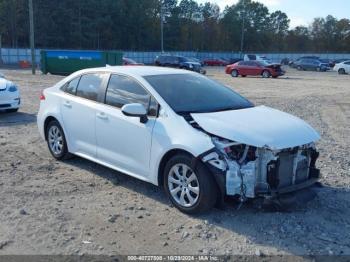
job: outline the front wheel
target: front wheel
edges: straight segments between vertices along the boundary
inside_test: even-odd
[[[181,211],[185,213],[192,214],[204,212],[212,208],[217,200],[218,190],[215,181],[207,169],[202,163],[198,163],[194,171],[191,167],[192,157],[185,154],[179,154],[170,159],[166,165],[164,176],[164,188],[172,203]]]
[[[345,69],[341,68],[338,70],[338,74],[345,74]]]
[[[264,70],[262,73],[262,77],[265,78],[269,78],[271,75],[269,71],[268,70]]]
[[[48,147],[52,156],[58,160],[67,159],[70,155],[68,149],[66,139],[63,130],[58,121],[54,120],[48,124],[48,125],[46,129],[46,136]]]
[[[233,77],[238,77],[239,74],[237,70],[233,69],[235,70],[232,70],[231,75]]]

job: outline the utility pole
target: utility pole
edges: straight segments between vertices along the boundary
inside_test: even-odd
[[[33,9],[33,0],[29,0],[29,12],[30,36],[30,40],[31,56],[31,60],[32,74],[35,75],[35,69],[36,65],[35,60],[35,54],[34,37],[34,26]]]
[[[163,0],[161,0],[160,15],[160,19],[161,35],[161,52],[164,53],[164,39],[163,35],[164,21],[164,15]]]
[[[246,15],[245,7],[246,9],[245,4],[245,0],[243,0],[243,9],[242,20],[241,37],[241,43],[240,50],[241,56],[243,56],[244,42],[245,26],[245,13]]]

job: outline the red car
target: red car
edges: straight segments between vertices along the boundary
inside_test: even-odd
[[[123,65],[133,66],[140,65],[144,65],[143,63],[139,63],[129,58],[123,57]]]
[[[211,58],[213,59],[209,59],[203,60],[203,64],[207,66],[225,66],[229,64],[229,62],[223,59],[217,58]]]
[[[240,74],[243,78],[244,77],[248,75],[257,76],[261,76],[265,78],[273,77],[274,78],[284,75],[285,72],[281,69],[281,65],[279,64],[269,64],[259,61],[241,61],[231,65],[227,65],[225,70],[226,74],[230,74],[233,77],[238,77]]]

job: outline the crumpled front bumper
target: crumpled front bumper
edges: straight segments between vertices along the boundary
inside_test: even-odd
[[[274,187],[268,185],[268,181],[265,179],[267,187],[258,187],[259,179],[253,180],[247,178],[252,177],[256,175],[255,171],[258,167],[255,169],[250,169],[249,165],[243,165],[243,168],[239,171],[239,175],[235,174],[234,179],[230,179],[230,172],[236,172],[236,170],[232,170],[232,165],[225,160],[226,165],[223,165],[224,159],[221,164],[219,158],[215,159],[211,157],[212,155],[219,154],[215,148],[195,158],[196,160],[204,163],[210,171],[215,179],[221,193],[221,199],[223,200],[224,196],[240,196],[244,199],[249,198],[254,198],[277,199],[289,194],[298,194],[298,192],[306,190],[318,182],[320,175],[320,170],[314,167],[315,162],[318,156],[317,150],[315,152],[315,158],[312,160],[313,164],[308,169],[308,178],[303,181],[294,180],[293,184]],[[242,185],[240,183],[240,175],[243,174],[244,185],[250,188],[244,188],[245,192],[242,196],[240,189]],[[269,161],[268,159],[263,165]],[[284,176],[288,174],[280,174]],[[245,174],[248,177],[244,177]]]

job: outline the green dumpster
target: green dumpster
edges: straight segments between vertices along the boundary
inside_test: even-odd
[[[103,67],[107,65],[122,65],[122,52],[112,51],[87,51],[53,50],[41,50],[41,71],[45,74],[49,73],[59,75],[68,75],[76,71],[87,68],[99,67]]]

